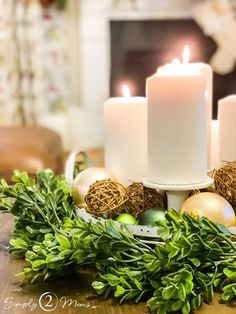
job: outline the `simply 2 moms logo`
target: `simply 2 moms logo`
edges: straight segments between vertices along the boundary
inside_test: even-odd
[[[50,312],[54,311],[59,308],[63,309],[70,308],[88,308],[92,309],[97,307],[96,306],[92,306],[89,302],[85,303],[82,303],[75,299],[69,298],[65,296],[58,297],[55,293],[51,292],[47,291],[49,292],[45,292],[39,297],[38,302],[35,300],[31,298],[28,300],[24,302],[19,302],[13,297],[6,297],[3,302],[2,307],[4,311],[3,314],[6,311],[19,310],[19,312],[26,313],[33,312],[37,309],[38,310],[42,310],[42,312]]]

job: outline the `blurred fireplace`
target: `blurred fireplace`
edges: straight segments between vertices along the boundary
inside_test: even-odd
[[[120,95],[120,86],[123,82],[127,82],[131,87],[133,95],[145,96],[145,79],[154,73],[157,67],[165,63],[170,62],[175,57],[181,58],[183,46],[187,43],[190,47],[191,51],[191,62],[209,62],[217,47],[214,41],[209,37],[205,36],[201,28],[191,19],[177,20],[144,20],[126,21],[118,20],[110,22],[111,50],[111,68],[110,91],[110,96],[116,96]],[[235,92],[236,94],[236,70],[224,76],[214,74],[214,91],[213,95],[214,103],[213,115],[216,119],[217,113],[217,100]]]

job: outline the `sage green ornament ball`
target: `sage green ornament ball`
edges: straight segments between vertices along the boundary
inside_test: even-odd
[[[123,213],[119,215],[115,220],[121,223],[128,224],[133,224],[131,225],[138,224],[138,222],[132,215],[125,213]]]
[[[165,217],[165,210],[160,208],[150,208],[143,213],[140,218],[140,224],[143,225],[155,225],[155,222],[158,221],[162,221],[166,220]]]

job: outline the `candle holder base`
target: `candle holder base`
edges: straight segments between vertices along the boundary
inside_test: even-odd
[[[166,191],[167,195],[167,205],[168,209],[173,207],[178,212],[181,208],[183,203],[187,198],[189,194],[189,191],[193,190],[198,189],[206,188],[214,183],[213,179],[209,177],[207,177],[205,181],[194,184],[159,184],[151,181],[147,178],[144,178],[143,183],[146,187],[158,190],[162,190]]]

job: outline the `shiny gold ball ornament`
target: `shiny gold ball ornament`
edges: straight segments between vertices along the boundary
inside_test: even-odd
[[[229,162],[222,167],[217,170],[216,171],[214,175],[215,185],[215,192],[223,197],[236,209],[236,161],[231,161],[233,162]]]
[[[103,180],[97,181],[91,185],[87,194],[85,197],[85,201],[87,205],[87,211],[98,216],[101,215],[105,216],[107,218],[113,217],[113,215],[121,212],[124,208],[126,204],[128,199],[125,187],[119,183],[110,179],[105,179]]]
[[[223,224],[228,227],[236,225],[236,219],[234,211],[232,207],[228,201],[221,196],[217,194],[209,192],[204,192],[202,193],[196,194],[190,197],[183,203],[182,207],[181,212],[187,212],[191,214],[195,218],[204,216],[214,222]]]
[[[78,207],[86,207],[85,199],[84,199],[86,195],[88,192],[90,185],[99,180],[111,178],[111,179],[116,180],[112,173],[111,173],[107,170],[105,168],[97,167],[90,167],[80,172],[76,177],[73,182],[72,187],[72,196],[75,203]]]

